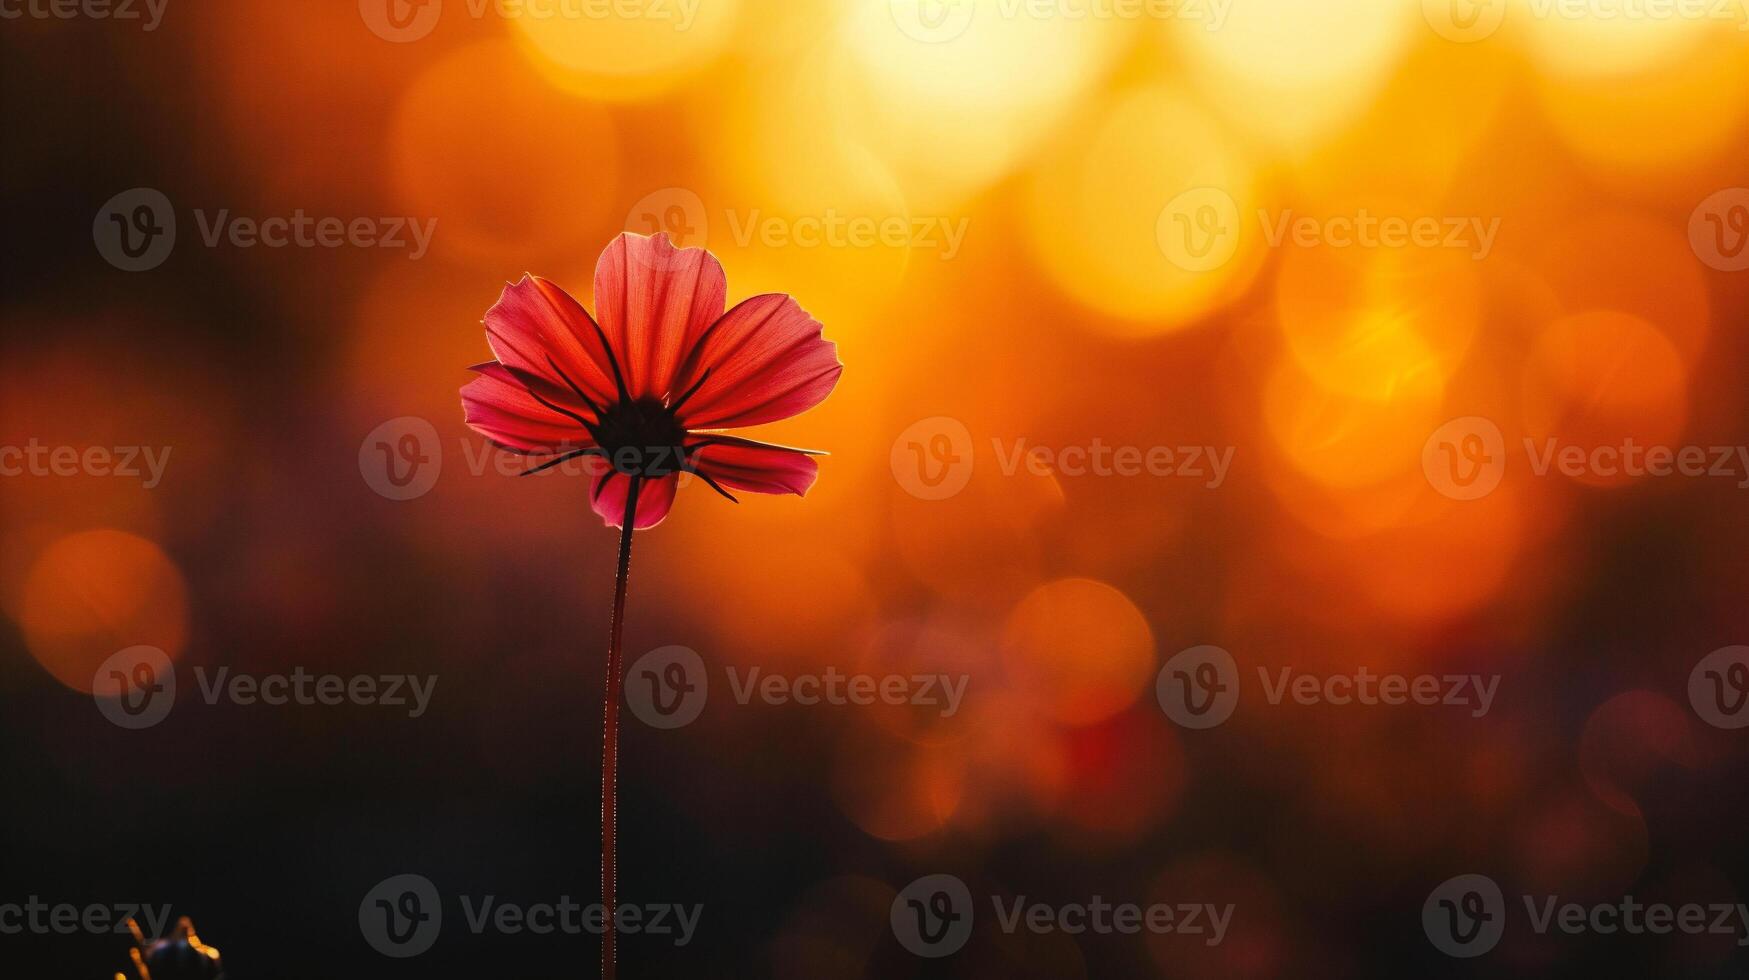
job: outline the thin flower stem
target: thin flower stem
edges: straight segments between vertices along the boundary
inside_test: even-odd
[[[618,713],[622,694],[622,640],[631,548],[641,476],[632,475],[630,479],[620,540],[613,610],[611,621],[605,699],[602,780],[602,887],[604,918],[603,923],[602,980],[613,980],[616,974],[616,886]]]

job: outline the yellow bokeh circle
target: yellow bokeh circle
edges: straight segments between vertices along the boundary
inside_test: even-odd
[[[1166,85],[1129,89],[1042,162],[1030,186],[1027,212],[1029,238],[1039,262],[1065,292],[1093,309],[1127,321],[1110,328],[1129,337],[1173,331],[1199,319],[1241,294],[1260,266],[1262,237],[1254,217],[1258,209],[1254,173],[1227,130],[1183,91]]]
[[[523,15],[508,19],[519,42],[543,74],[563,89],[598,99],[621,101],[643,99],[670,89],[712,65],[734,35],[738,3],[733,0],[533,0]]]

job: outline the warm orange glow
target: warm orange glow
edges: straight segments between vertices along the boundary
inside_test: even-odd
[[[1171,36],[1199,74],[1199,83],[1235,122],[1262,138],[1296,148],[1314,142],[1365,108],[1421,25],[1413,4],[1378,2],[1374,0],[1337,0],[1314,4],[1293,0],[1256,0],[1232,4],[1223,25],[1176,23]]]
[[[1437,423],[1445,381],[1429,348],[1413,341],[1386,352],[1387,371],[1365,378],[1361,391],[1332,390],[1309,377],[1292,364],[1283,364],[1271,375],[1264,393],[1264,418],[1278,447],[1298,470],[1319,483],[1330,487],[1353,488],[1377,483],[1419,466],[1424,442]],[[1408,338],[1400,332],[1390,338],[1401,343]]]
[[[872,837],[890,841],[910,840],[937,831],[957,808],[963,771],[952,756],[940,751],[896,742],[859,739],[838,759],[831,793],[847,816]],[[869,751],[871,744],[878,747],[873,755]]]
[[[188,606],[185,583],[176,565],[154,543],[124,532],[102,529],[67,535],[54,542],[36,559],[19,593],[7,602],[23,630],[31,655],[58,680],[76,691],[92,691],[94,672],[108,657],[127,647],[143,644],[156,646],[175,658],[187,642]]]
[[[734,32],[738,4],[732,0],[715,0],[709,3],[661,2],[657,0],[628,0],[614,8],[577,6],[578,14],[540,16],[532,13],[507,20],[541,71],[556,85],[594,98],[621,100],[644,98],[668,89],[708,67]]]
[[[1185,91],[1163,85],[1118,92],[1111,104],[1083,124],[1043,160],[1029,192],[1029,237],[1048,274],[1079,302],[1126,321],[1106,328],[1125,336],[1147,336],[1188,326],[1236,296],[1256,273],[1263,234],[1255,216],[1259,204],[1252,166],[1227,129]]]
[[[1013,609],[1008,619],[1002,644],[1009,676],[1047,716],[1072,724],[1089,724],[1106,719],[1134,701],[1150,679],[1155,665],[1152,631],[1138,609],[1122,592],[1104,583],[1086,579],[1062,579],[1039,586]]]
[[[733,434],[818,451],[818,476],[727,500],[689,473],[665,522],[635,535],[624,624],[625,666],[663,646],[693,649],[709,678],[697,716],[671,730],[621,704],[624,897],[705,901],[702,941],[653,958],[627,941],[621,976],[1341,977],[1416,959],[1418,893],[1459,870],[1491,873],[1510,894],[1594,899],[1731,886],[1704,844],[1731,820],[1690,806],[1741,773],[1745,731],[1718,724],[1740,682],[1749,535],[1749,0],[236,0],[171,3],[161,31],[91,14],[115,0],[0,0],[10,194],[22,204],[0,314],[0,701],[46,749],[24,767],[52,807],[111,814],[149,849],[195,816],[273,813],[274,820],[196,820],[215,866],[246,867],[262,854],[314,854],[311,873],[276,878],[291,909],[349,875],[379,833],[319,855],[294,838],[338,812],[301,777],[364,788],[370,813],[420,816],[414,849],[372,875],[424,869],[450,902],[434,964],[498,958],[496,938],[460,935],[457,889],[534,901],[589,887],[616,535],[593,513],[583,456],[546,472],[466,425],[458,391],[494,353],[480,323],[507,283],[532,272],[597,312],[596,259],[624,231],[707,248],[726,271],[726,305],[785,292],[822,325],[844,368],[829,400]],[[1003,931],[991,897],[1238,903],[1227,938]],[[204,701],[193,673],[438,676],[431,712]],[[1361,669],[1498,679],[1493,709],[1269,700],[1261,676],[1342,678]],[[907,879],[962,874],[979,905],[973,940],[935,965],[900,949],[888,918]],[[113,732],[91,690],[99,663],[137,645],[177,658],[175,710],[151,731]],[[1517,911],[1484,973],[1570,975],[1607,960],[1578,937],[1531,934]],[[1197,729],[1172,700],[1208,676],[1165,669],[1181,650],[1230,653],[1241,695],[1226,719]],[[757,692],[753,668],[786,692],[832,671],[964,699],[827,702]],[[1620,961],[1643,974],[1725,976],[1738,950],[1671,935]],[[91,880],[133,845],[94,846],[78,820],[17,880]],[[277,218],[398,232],[413,243],[241,243],[230,233]],[[115,240],[149,239],[132,188],[172,202],[175,247],[149,270]],[[715,317],[627,275],[627,304]],[[508,952],[590,965],[585,936]],[[208,930],[229,954],[283,941]],[[126,900],[237,901],[202,889]],[[735,359],[771,354],[758,333],[733,342]],[[672,677],[629,673],[641,698]],[[351,932],[353,908],[316,909]],[[553,342],[563,316],[522,337]]]
[[[552,89],[504,41],[487,41],[464,47],[428,68],[402,98],[390,137],[392,175],[409,214],[439,216],[439,245],[454,245],[473,255],[524,262],[530,246],[568,244],[581,247],[586,238],[583,229],[615,212],[611,197],[620,173],[618,139],[607,113],[596,106]],[[502,274],[507,279],[526,271],[519,265],[509,265]],[[534,120],[564,119],[564,125],[537,125]],[[515,115],[498,111],[505,105],[519,106]]]
[[[1337,391],[1386,401],[1410,377],[1443,378],[1455,372],[1481,322],[1481,300],[1476,257],[1457,250],[1379,250],[1356,252],[1325,248],[1289,251],[1278,274],[1276,304],[1278,319],[1299,366],[1322,385]]]
[[[1539,336],[1524,374],[1525,425],[1529,438],[1591,454],[1600,449],[1626,449],[1631,443],[1643,448],[1671,445],[1681,437],[1688,415],[1687,377],[1679,351],[1660,331],[1642,319],[1625,313],[1597,312],[1562,319],[1551,325]],[[1631,471],[1603,472],[1589,466],[1578,479],[1608,486],[1633,479]]]

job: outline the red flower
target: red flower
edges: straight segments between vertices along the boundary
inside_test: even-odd
[[[581,457],[592,473],[591,505],[609,526],[621,526],[633,477],[639,482],[634,529],[659,524],[672,506],[680,472],[691,472],[732,501],[730,490],[804,495],[817,477],[816,453],[737,438],[717,431],[790,418],[822,402],[843,372],[834,344],[823,339],[821,326],[787,294],[755,295],[724,313],[727,280],[717,259],[702,248],[676,249],[665,235],[620,234],[604,251],[595,269],[596,318],[554,283],[530,275],[507,287],[483,320],[495,360],[472,368],[480,375],[461,389],[467,424],[500,447],[518,453],[550,457],[529,473]]]

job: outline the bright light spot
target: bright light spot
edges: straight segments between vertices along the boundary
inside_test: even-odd
[[[1438,418],[1444,391],[1444,378],[1424,349],[1410,345],[1404,358],[1395,364],[1382,364],[1378,378],[1358,379],[1352,390],[1334,390],[1304,373],[1293,361],[1284,361],[1265,385],[1263,400],[1265,422],[1276,443],[1297,470],[1325,487],[1349,488],[1375,484],[1420,467],[1423,447],[1428,434],[1443,420]]]
[[[1467,252],[1438,249],[1342,249],[1318,247],[1290,249],[1282,262],[1277,285],[1276,305],[1279,324],[1301,366],[1318,382],[1337,391],[1388,401],[1408,376],[1426,372],[1435,377],[1449,376],[1461,361],[1481,321],[1481,301],[1474,260]]]
[[[942,205],[1003,175],[1046,136],[1090,87],[1099,81],[1123,39],[1125,25],[1106,18],[1035,17],[1009,0],[976,0],[948,5],[944,20],[932,16],[935,0],[866,0],[844,20],[842,35],[846,75],[837,93],[837,113],[856,135],[900,172],[908,195]]]
[[[1309,142],[1350,119],[1378,91],[1411,39],[1428,30],[1415,4],[1391,0],[1244,0],[1232,4],[1226,23],[1217,31],[1180,23],[1172,35],[1202,78],[1197,90],[1205,92],[1237,123],[1263,138],[1292,146]]]
[[[1661,3],[1637,0],[1520,0],[1507,13],[1507,23],[1520,29],[1520,35],[1537,63],[1552,74],[1591,79],[1650,71],[1673,63],[1692,50],[1719,22],[1714,15],[1725,6],[1710,0]]]
[[[734,33],[737,0],[615,0],[608,10],[599,4],[571,4],[571,14],[548,16],[527,15],[508,19],[517,35],[551,81],[570,91],[595,98],[616,101],[640,99],[662,92],[711,65]]]
[[[1058,144],[1060,148],[1042,163],[1030,189],[1028,232],[1041,263],[1064,290],[1093,309],[1137,322],[1113,328],[1132,337],[1168,332],[1193,322],[1240,294],[1258,270],[1262,239],[1250,163],[1235,150],[1233,138],[1187,95],[1167,86],[1130,90],[1086,126]]]

